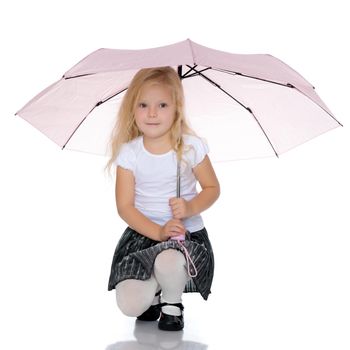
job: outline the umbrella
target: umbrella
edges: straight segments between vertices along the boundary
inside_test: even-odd
[[[298,73],[280,60],[268,54],[235,54],[221,51],[206,47],[187,39],[187,40],[166,46],[140,50],[100,49],[91,53],[71,68],[56,82],[42,91],[19,110],[16,114],[34,126],[62,148],[109,156],[108,143],[120,103],[134,75],[140,68],[170,66],[176,69],[183,83],[186,106],[185,112],[190,126],[211,145],[211,160],[222,161],[273,156],[277,156],[325,132],[342,125],[317,94],[314,87]]]

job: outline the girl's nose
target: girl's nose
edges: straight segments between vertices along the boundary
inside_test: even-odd
[[[149,112],[149,117],[156,117],[157,115],[156,108],[154,107],[150,107]]]

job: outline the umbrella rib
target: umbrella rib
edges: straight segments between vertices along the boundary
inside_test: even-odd
[[[179,77],[182,79],[191,77],[199,75],[198,74],[198,72],[197,72],[193,73],[189,75],[189,73],[197,67],[197,65],[196,65],[193,67],[192,67],[188,65],[186,66],[191,69],[189,70],[182,76]],[[203,72],[207,70],[211,69],[211,67],[206,67],[208,68],[205,68],[200,71],[199,72]]]
[[[331,117],[341,126],[343,127],[343,125],[330,113],[323,107],[314,101],[298,88],[292,84],[288,83],[284,84],[285,83],[280,83],[272,80],[264,79],[244,74],[241,73],[223,69],[211,68],[214,70],[232,75],[237,75],[248,78],[262,81],[282,86],[284,87],[293,88],[301,94],[317,105],[319,107]],[[311,87],[315,90],[314,86]]]
[[[275,81],[251,76],[237,72],[232,71],[223,69],[212,68],[212,69],[220,72],[229,74],[233,75],[237,75],[245,77],[270,83],[282,86],[296,89],[297,91],[313,102],[322,109],[330,116],[341,126],[343,126],[337,119],[324,108],[310,98],[302,91],[292,84],[288,83],[284,84],[285,83],[280,83]],[[314,86],[311,87],[315,90]]]
[[[82,77],[91,75],[95,75],[97,73],[85,73],[87,74],[83,74],[72,76],[67,76],[63,75],[62,78],[63,79],[67,80],[70,79]]]
[[[308,99],[319,107],[338,123],[339,125],[343,127],[343,124],[339,122],[336,118],[323,107],[314,101],[310,98],[302,91],[296,87],[290,84],[289,84],[291,88],[293,88]]]
[[[294,87],[292,84],[288,83],[286,84],[277,82],[272,80],[260,78],[253,76],[248,75],[238,72],[223,69],[213,68],[212,68],[213,70],[232,75],[237,75],[248,78],[262,81],[278,85],[286,87]]]
[[[179,65],[178,68],[178,75],[180,78],[181,80],[182,74],[182,65]]]
[[[251,109],[251,108],[246,106],[230,94],[219,85],[211,79],[205,75],[200,72],[202,71],[197,71],[194,67],[193,70],[197,72],[199,76],[206,80],[212,84],[227,95],[244,108],[251,114],[259,126],[261,130],[265,136],[273,150],[276,156],[278,157],[278,154],[271,141],[266,133],[264,129],[255,115]]]
[[[247,108],[250,113],[251,113],[255,120],[258,124],[268,141],[274,152],[277,158],[279,157],[277,152],[272,143],[270,139],[266,133],[264,129],[255,115],[252,110],[249,107]]]
[[[186,65],[189,69],[190,68],[184,75],[180,77],[181,79],[186,78],[189,73],[195,68],[198,66],[196,65],[193,67]]]
[[[97,102],[96,106],[95,107],[100,105],[106,102],[112,98],[125,91],[129,88],[128,87],[124,89],[123,89],[116,93],[117,94],[112,95],[104,100],[102,101]]]
[[[98,101],[95,105],[87,114],[81,121],[73,131],[65,143],[62,147],[62,151],[63,150],[70,140],[75,133],[88,116],[89,116],[94,109],[112,98],[128,89],[126,88],[121,90],[115,94],[102,101]]]

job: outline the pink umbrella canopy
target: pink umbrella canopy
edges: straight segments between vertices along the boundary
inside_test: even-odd
[[[108,143],[121,101],[134,75],[140,68],[170,66],[177,70],[182,80],[185,94],[185,112],[189,123],[199,136],[204,137],[210,145],[212,161],[222,161],[279,155],[323,133],[341,125],[315,91],[314,87],[293,69],[278,59],[268,54],[236,54],[215,50],[198,44],[188,39],[171,45],[156,48],[137,50],[100,49],[91,53],[65,73],[62,78],[38,94],[16,113],[63,148],[108,156],[110,152]]]

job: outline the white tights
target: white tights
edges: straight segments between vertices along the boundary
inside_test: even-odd
[[[118,283],[116,287],[116,294],[117,304],[121,311],[127,316],[136,317],[140,315],[152,305],[155,295],[161,289],[162,293],[161,301],[171,303],[180,303],[182,294],[186,284],[190,278],[187,272],[185,256],[180,251],[170,248],[159,253],[155,260],[153,272],[150,278],[144,281],[133,279],[128,279]],[[171,308],[171,306],[166,307]]]

